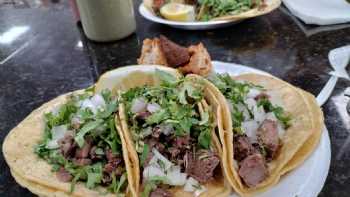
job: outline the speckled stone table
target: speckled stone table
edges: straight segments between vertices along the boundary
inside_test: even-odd
[[[136,14],[138,27],[136,33],[123,40],[111,43],[97,43],[87,40],[80,27],[74,23],[72,14],[66,1],[52,0],[32,1],[24,0],[0,1],[0,140],[1,144],[7,133],[33,110],[45,102],[65,92],[87,87],[95,82],[99,75],[108,70],[125,65],[135,64],[144,38],[156,36],[162,34],[179,43],[186,45],[199,42],[203,42],[207,47],[213,59],[218,60],[237,63],[261,69],[271,73],[316,95],[318,94],[329,78],[330,67],[327,57],[329,50],[350,43],[350,24],[319,31],[314,26],[305,26],[292,17],[283,8],[265,16],[245,21],[234,26],[213,31],[185,31],[173,29],[169,27],[151,23]],[[350,118],[345,109],[348,98],[344,97],[344,89],[350,85],[350,81],[340,80],[332,96],[323,108],[325,115],[325,122],[330,132],[332,152],[331,166],[327,180],[319,197],[348,197],[350,193],[350,137]],[[0,196],[33,196],[29,191],[19,186],[11,176],[8,167],[0,152]],[[16,36],[6,36],[6,32],[16,32]],[[135,7],[140,2],[135,0]]]

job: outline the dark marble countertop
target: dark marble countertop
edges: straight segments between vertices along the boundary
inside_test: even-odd
[[[0,140],[1,144],[7,133],[33,110],[45,102],[63,93],[86,87],[94,83],[103,72],[121,66],[135,64],[144,38],[158,36],[162,34],[179,43],[186,45],[202,42],[206,45],[213,59],[246,65],[264,70],[312,93],[317,95],[330,77],[328,73],[331,69],[327,57],[330,50],[350,43],[350,25],[345,25],[324,30],[314,26],[306,26],[288,14],[285,9],[279,9],[265,16],[247,20],[229,28],[207,31],[184,31],[149,22],[142,18],[136,12],[137,26],[136,33],[123,40],[111,43],[98,43],[87,40],[79,26],[74,23],[72,14],[66,1],[54,0],[33,1],[29,0],[6,0],[0,2],[0,134]],[[340,79],[332,96],[324,106],[325,122],[331,138],[332,157],[330,171],[325,185],[319,197],[348,197],[350,192],[350,133],[350,118],[345,109],[348,98],[344,96],[344,89],[350,85],[350,81]],[[0,196],[33,196],[29,191],[19,186],[10,175],[9,169],[0,151]],[[18,33],[17,37],[8,36],[10,31]],[[140,2],[135,0],[135,6]]]

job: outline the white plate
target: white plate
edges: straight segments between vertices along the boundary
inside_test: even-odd
[[[281,178],[280,182],[276,185],[267,191],[255,196],[258,197],[316,197],[321,190],[325,182],[329,170],[331,158],[331,154],[330,141],[328,131],[326,127],[324,128],[319,145],[317,147],[310,157],[300,166]],[[237,75],[245,73],[258,73],[260,74],[271,75],[263,71],[253,68],[236,64],[230,63],[226,63],[217,61],[213,61],[214,70],[218,73],[228,73],[232,75]],[[237,197],[237,195],[233,194],[229,197]]]
[[[167,20],[156,16],[149,10],[145,7],[143,3],[139,5],[139,13],[145,18],[156,23],[164,24],[167,25],[171,26],[175,28],[190,30],[206,30],[213,29],[230,26],[231,25],[236,24],[242,21],[243,20],[235,21],[217,21],[197,22],[180,22]]]

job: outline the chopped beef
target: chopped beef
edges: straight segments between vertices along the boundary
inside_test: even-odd
[[[219,156],[214,153],[215,152],[201,150],[203,151],[198,151],[195,156],[190,152],[188,152],[186,160],[186,170],[185,170],[187,174],[197,180],[201,183],[205,183],[209,181],[213,178],[213,173],[216,168],[219,164],[220,160]]]
[[[166,3],[166,0],[153,0],[153,4],[152,7],[155,12],[159,12],[160,8]]]
[[[82,148],[78,148],[75,153],[75,158],[87,158],[89,155],[92,145],[92,140],[91,138],[87,138],[85,141],[85,142]]]
[[[168,147],[168,152],[169,152],[172,158],[176,158],[180,153],[181,152],[179,148],[171,147],[169,149]]]
[[[244,159],[249,155],[255,152],[254,148],[255,149],[250,142],[248,137],[245,135],[238,135],[234,136],[234,144],[233,142],[234,150],[234,159],[238,161],[242,161]]]
[[[152,137],[157,138],[159,138],[161,133],[162,133],[160,126],[157,126],[153,128],[152,131]]]
[[[175,138],[173,142],[173,146],[180,149],[189,149],[191,144],[191,139],[190,135],[185,135],[187,136],[177,137]]]
[[[56,173],[56,177],[60,180],[58,181],[65,182],[70,182],[73,178],[73,177],[67,170],[66,171],[64,167],[61,167]]]
[[[161,188],[157,188],[155,189],[150,193],[150,197],[170,197],[172,196],[170,192],[165,189]]]
[[[83,158],[74,158],[73,161],[74,164],[79,166],[83,166],[90,165],[92,163],[91,159]]]
[[[58,140],[58,143],[60,147],[60,150],[62,154],[65,158],[71,157],[74,153],[75,149],[77,148],[77,144],[75,143],[74,138],[72,135],[65,135],[63,139]]]
[[[240,163],[240,167],[238,172],[240,177],[241,177],[246,185],[250,187],[253,187],[257,185],[263,181],[268,175],[268,171],[264,157],[260,154],[258,153],[254,153],[256,154],[251,155],[246,158]]]
[[[161,34],[160,39],[161,48],[166,58],[168,64],[172,67],[177,67],[183,65],[188,62],[189,62],[190,58],[190,55],[187,48],[181,46],[171,41],[164,36],[162,36]]]
[[[265,156],[269,159],[273,159],[276,155],[280,146],[280,142],[278,132],[277,126],[277,122],[272,120],[266,119],[266,121],[265,119],[259,128],[258,127],[257,134],[258,142],[264,147],[267,155]]]
[[[152,148],[156,148],[160,153],[164,153],[165,149],[165,145],[161,143],[156,139],[154,138],[149,138],[151,139],[147,139],[146,142],[149,146],[150,150],[152,150]]]
[[[263,99],[268,99],[271,97],[269,95],[263,92],[259,94],[254,98],[254,99],[258,101],[258,100]]]

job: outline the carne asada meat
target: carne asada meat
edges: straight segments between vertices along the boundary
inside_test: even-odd
[[[258,127],[257,134],[258,141],[265,149],[267,154],[267,158],[269,159],[273,159],[276,155],[280,146],[280,142],[278,132],[277,126],[277,122],[272,120],[266,119],[266,121],[265,119],[259,128]]]
[[[92,162],[92,160],[87,158],[73,158],[73,160],[72,160],[75,165],[82,166],[90,165]]]
[[[82,148],[78,148],[75,153],[75,158],[87,158],[89,155],[92,145],[92,140],[89,138],[88,137],[85,141],[85,142]]]
[[[264,157],[260,154],[258,153],[254,153],[256,154],[251,155],[246,158],[241,162],[240,163],[240,167],[238,172],[243,181],[247,186],[252,187],[253,187],[257,185],[263,181],[268,175],[268,171]]]
[[[240,161],[244,160],[245,158],[255,152],[256,152],[255,148],[254,147],[250,142],[248,137],[245,135],[238,135],[234,137],[234,144],[233,142],[234,148],[234,156],[235,160]]]
[[[158,188],[154,189],[150,194],[150,197],[170,197],[172,196],[170,192],[162,188]]]
[[[168,65],[175,68],[182,65],[186,64],[190,59],[190,55],[187,49],[187,48],[181,46],[175,43],[163,36],[161,34],[160,39],[161,48],[166,58]]]
[[[198,151],[195,156],[190,152],[189,151],[186,155],[186,170],[185,170],[187,174],[195,179],[201,183],[205,183],[213,179],[213,173],[217,166],[219,165],[220,161],[219,157],[214,152],[208,151],[203,151],[205,150],[201,151]]]
[[[76,148],[77,148],[77,144],[75,143],[74,138],[72,135],[65,135],[63,139],[58,140],[58,143],[60,147],[60,150],[62,154],[65,158],[71,157],[74,153]]]
[[[56,177],[62,182],[70,182],[73,178],[73,177],[67,170],[66,171],[64,167],[60,167],[60,168],[56,173]]]

